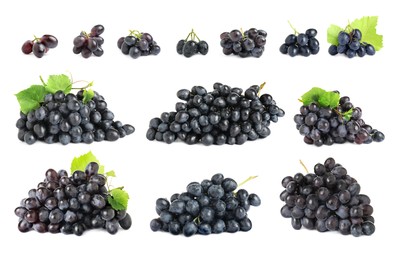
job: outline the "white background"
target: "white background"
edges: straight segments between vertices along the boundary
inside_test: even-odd
[[[37,258],[44,255],[65,259],[70,257],[108,259],[155,259],[161,257],[177,259],[229,258],[266,259],[270,257],[304,259],[309,257],[371,259],[380,256],[394,255],[393,244],[397,231],[396,185],[397,181],[396,162],[396,74],[396,31],[391,1],[227,1],[116,1],[42,1],[12,1],[0,3],[0,20],[2,36],[0,43],[1,86],[0,95],[2,102],[0,133],[1,139],[2,207],[0,216],[2,245],[1,258],[8,254],[18,259],[23,255]],[[114,169],[118,177],[112,181],[115,186],[124,185],[130,196],[129,211],[133,218],[132,228],[112,236],[104,231],[88,231],[82,236],[29,233],[23,234],[16,229],[18,220],[13,212],[22,198],[44,178],[45,171],[49,168],[69,170],[71,159],[90,150],[109,170]],[[210,90],[215,81],[235,87],[245,88],[267,81],[264,91],[271,94],[287,115],[271,127],[271,134],[268,138],[238,146],[189,146],[182,143],[165,144],[146,140],[145,135],[149,120],[165,111],[172,111],[177,100],[175,94],[178,89],[201,85]],[[75,80],[94,80],[94,89],[102,94],[118,120],[136,126],[136,133],[116,142],[104,142],[91,144],[49,145],[40,142],[30,146],[18,140],[15,123],[19,115],[19,107],[14,94],[32,84],[39,83],[39,75],[46,76],[70,72]],[[321,233],[304,229],[297,231],[293,230],[289,220],[281,217],[279,211],[283,204],[279,199],[282,177],[304,171],[298,162],[301,158],[310,169],[318,162],[322,162],[330,155],[347,168],[349,174],[358,180],[364,193],[372,199],[377,230],[373,236],[356,238],[335,232]],[[189,182],[209,178],[218,171],[241,182],[252,174],[260,177],[244,186],[248,191],[257,193],[262,199],[262,206],[250,209],[249,216],[253,223],[253,229],[246,233],[186,237],[152,232],[149,228],[149,220],[156,217],[155,200],[159,197],[169,197],[176,192],[182,192]],[[344,95],[350,96],[353,104],[362,108],[365,121],[386,134],[385,142],[368,145],[344,144],[318,148],[304,144],[292,119],[301,105],[297,99],[314,85],[329,90],[337,89]],[[373,57],[355,58],[331,57],[327,52],[326,30],[333,23],[343,27],[348,21],[366,15],[379,15],[378,33],[384,34],[384,48]],[[219,44],[219,34],[234,29],[260,27],[268,32],[267,43],[263,57],[243,59],[224,55]],[[317,56],[290,58],[279,53],[279,47],[292,31],[287,23],[288,19],[300,32],[312,27],[317,28],[321,49]],[[116,46],[117,38],[127,35],[129,28],[151,33],[162,49],[158,56],[141,57],[135,60],[123,55]],[[98,22],[105,26],[104,56],[86,59],[72,53],[72,41],[83,29],[88,31]],[[34,34],[39,37],[43,34],[54,34],[59,40],[58,47],[49,51],[42,59],[22,54],[20,49],[23,42]],[[194,27],[199,37],[209,43],[210,51],[206,56],[198,55],[188,59],[175,52],[176,43],[190,32]]]

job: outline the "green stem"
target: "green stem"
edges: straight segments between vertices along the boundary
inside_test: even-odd
[[[199,224],[200,224],[200,218],[198,215],[193,221],[194,223]]]
[[[80,80],[78,81],[72,82],[71,85],[81,82],[89,83],[86,85],[86,86],[78,88],[73,88],[73,87],[70,89],[82,90],[90,87],[93,86],[93,81],[89,82],[84,80]]]
[[[242,35],[242,40],[246,39],[246,36],[244,34],[243,28],[240,28],[240,31]]]
[[[264,87],[266,83],[267,82],[263,82],[260,86],[260,88],[258,92],[258,96],[260,96],[261,91]]]
[[[304,163],[300,160],[300,164],[302,165],[308,175],[309,172],[307,168]]]
[[[188,35],[185,40],[185,42],[189,40],[188,39],[192,34],[192,30]]]
[[[46,84],[43,79],[41,75],[40,74],[40,79],[43,84],[43,86],[46,86]]]
[[[290,26],[294,31],[295,35],[298,35],[299,33],[293,26],[289,20],[288,22]]]
[[[239,184],[238,183],[238,188],[242,186],[249,181],[254,179],[258,177],[259,176],[251,176],[249,177],[245,180]]]
[[[34,39],[33,38],[33,42],[38,41],[40,41],[40,37],[39,39],[36,35],[33,35]]]
[[[193,33],[195,38],[199,41],[200,41],[199,37],[197,35],[194,31],[194,29],[192,29],[192,33]]]
[[[139,39],[141,39],[142,35],[138,30],[129,30],[130,34],[129,32],[129,36],[134,36]]]

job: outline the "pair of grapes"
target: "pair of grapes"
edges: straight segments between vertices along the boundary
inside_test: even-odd
[[[73,52],[76,54],[81,54],[83,58],[88,58],[94,54],[94,55],[98,57],[102,56],[104,52],[101,46],[104,42],[104,39],[100,36],[104,31],[104,26],[100,25],[97,25],[92,28],[90,33],[88,35],[86,32],[82,31],[79,36],[75,37],[73,41]]]
[[[29,54],[33,52],[33,53],[36,57],[41,58],[43,57],[45,53],[47,53],[50,48],[54,48],[58,45],[58,41],[56,37],[52,35],[46,34],[39,38],[35,37],[33,40],[29,40],[25,41],[21,48],[23,53],[25,54]]]

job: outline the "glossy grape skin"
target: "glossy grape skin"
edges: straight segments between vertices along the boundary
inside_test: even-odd
[[[29,40],[25,41],[21,48],[21,49],[24,54],[28,54],[32,53],[33,49],[33,43],[34,45],[33,41]]]
[[[53,48],[57,47],[58,43],[58,41],[56,37],[52,35],[46,34],[40,38],[41,43],[46,47],[49,48]]]
[[[95,25],[91,30],[91,31],[90,35],[96,37],[94,36],[99,36],[103,33],[105,29],[104,26],[103,26],[99,24],[100,25]]]
[[[39,58],[42,58],[44,55],[46,51],[46,48],[44,44],[37,42],[36,41],[33,45],[32,51],[35,56]]]

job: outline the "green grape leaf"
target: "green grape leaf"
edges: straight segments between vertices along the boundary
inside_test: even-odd
[[[129,196],[127,192],[123,190],[123,186],[122,188],[117,188],[110,190],[110,196],[108,196],[108,201],[110,205],[111,203],[112,208],[116,210],[126,210],[128,205]]]
[[[76,170],[85,171],[87,165],[91,162],[95,162],[99,164],[100,165],[99,161],[97,159],[91,151],[87,153],[78,157],[74,157],[71,164],[71,174],[73,174]],[[100,167],[101,169],[101,166]]]
[[[44,85],[33,85],[28,88],[24,90],[23,90],[16,94],[16,97],[20,105],[20,110],[25,114],[26,114],[32,110],[37,108],[40,107],[40,103],[44,101],[44,96],[48,93],[43,86]]]
[[[47,83],[45,86],[45,88],[48,92],[53,93],[55,93],[60,90],[67,94],[71,91],[72,87],[72,83],[70,79],[67,75],[63,74],[59,75],[53,75],[49,76]]]
[[[342,114],[345,120],[348,121],[351,119],[353,111],[352,107],[351,109],[347,111]]]
[[[301,100],[300,100],[304,105],[308,105],[314,102],[318,102],[319,98],[325,93],[326,93],[326,91],[322,89],[317,87],[313,87],[312,89],[301,96]]]
[[[344,30],[344,29],[336,25],[332,25],[334,24],[330,25],[327,31],[327,40],[330,44],[338,46],[338,34],[341,33],[339,32]]]
[[[105,170],[104,165],[99,165],[99,168],[98,173],[100,174],[104,174]]]
[[[95,95],[93,90],[91,88],[87,90],[85,89],[83,92],[83,102],[85,105],[88,101],[92,100],[92,99],[94,96]]]
[[[318,101],[320,106],[323,107],[327,107],[334,108],[338,106],[339,104],[340,96],[338,93],[331,91],[327,92],[325,92],[325,93],[321,95]]]
[[[353,21],[350,25],[352,28],[361,30],[362,36],[361,42],[365,42],[373,45],[376,51],[380,50],[383,46],[383,36],[376,33],[376,28],[378,20],[378,16],[365,16],[360,19],[357,19]]]
[[[104,174],[108,177],[116,177],[115,172],[112,170],[107,172]]]

